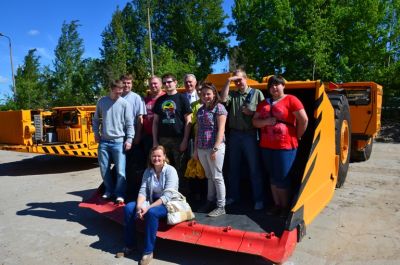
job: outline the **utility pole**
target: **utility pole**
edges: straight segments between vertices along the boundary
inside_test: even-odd
[[[147,16],[148,28],[149,44],[150,54],[151,72],[151,76],[154,76],[154,70],[153,59],[152,42],[151,32],[150,17],[150,12],[149,3],[148,1],[147,10]]]
[[[8,36],[7,36],[0,32],[0,38],[1,36],[7,38],[9,43],[10,60],[11,65],[12,81],[13,87],[14,97],[15,99],[17,94],[16,92],[15,79],[13,63],[12,56],[12,51],[11,38]]]

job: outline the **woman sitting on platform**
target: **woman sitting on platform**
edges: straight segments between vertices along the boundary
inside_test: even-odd
[[[124,207],[125,221],[124,235],[125,237],[125,247],[122,253],[118,253],[117,257],[129,255],[137,249],[136,234],[136,222],[138,218],[145,221],[144,246],[143,255],[139,264],[144,265],[149,264],[153,257],[153,251],[155,246],[156,234],[158,229],[159,219],[167,217],[167,209],[164,205],[172,198],[172,193],[168,192],[162,193],[166,189],[173,189],[178,191],[179,182],[177,172],[175,168],[168,164],[165,148],[159,145],[152,148],[149,157],[149,164],[143,175],[141,187],[136,202],[130,202]]]

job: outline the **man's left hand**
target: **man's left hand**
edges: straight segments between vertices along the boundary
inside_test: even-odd
[[[125,141],[124,146],[125,151],[129,151],[131,149],[132,145],[131,143],[127,142],[126,143]]]

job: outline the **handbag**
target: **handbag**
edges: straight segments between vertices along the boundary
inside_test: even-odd
[[[173,225],[189,220],[194,219],[195,217],[190,206],[187,202],[185,197],[181,193],[174,189],[166,189],[162,192],[170,192],[174,195],[173,196],[170,201],[169,201],[164,205],[167,209],[168,213],[167,214],[167,224],[172,225]]]
[[[184,177],[189,178],[195,178],[204,179],[205,177],[205,172],[199,160],[194,160],[196,159],[192,158],[188,161]]]

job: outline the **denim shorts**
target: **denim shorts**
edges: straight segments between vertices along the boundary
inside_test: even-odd
[[[261,148],[262,154],[263,163],[269,175],[270,180],[271,184],[279,188],[285,189],[290,188],[291,184],[291,179],[289,173],[292,167],[297,153],[297,149],[292,149],[288,150],[282,149],[271,149]]]

